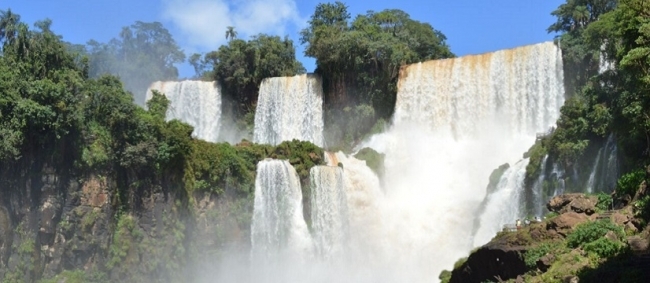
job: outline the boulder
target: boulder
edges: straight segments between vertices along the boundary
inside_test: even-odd
[[[552,265],[555,260],[555,256],[552,254],[547,254],[543,256],[536,262],[537,269],[538,268],[540,271],[545,272],[546,272],[551,265]]]
[[[547,230],[554,230],[561,235],[565,237],[577,225],[585,222],[590,219],[584,214],[575,212],[568,212],[560,215],[552,219],[547,222]]]
[[[459,282],[482,282],[495,280],[495,278],[499,278],[505,280],[515,279],[519,276],[523,275],[528,269],[525,264],[522,254],[525,253],[525,249],[518,247],[514,247],[489,243],[471,254],[465,262],[460,266],[454,269],[449,282],[452,283]]]
[[[563,194],[565,195],[554,196],[547,204],[547,208],[551,211],[558,213],[564,213],[572,211],[579,213],[584,213],[590,215],[594,213],[596,205],[598,200],[596,196],[587,196],[583,194]]]

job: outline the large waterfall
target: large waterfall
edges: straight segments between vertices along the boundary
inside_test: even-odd
[[[309,231],[302,215],[300,188],[295,171],[286,161],[266,160],[258,164],[252,231],[253,255],[285,254],[290,250],[300,255],[297,261],[280,260],[270,268],[251,267],[259,282],[435,282],[442,269],[451,269],[454,262],[491,237],[506,223],[513,223],[520,216],[524,174],[528,160],[521,156],[534,142],[537,134],[554,126],[564,99],[563,94],[561,51],[552,43],[543,43],[493,53],[413,64],[402,69],[393,124],[389,130],[363,144],[385,154],[385,176],[382,183],[365,162],[341,153],[325,155],[329,166],[316,166],[311,171],[311,225]],[[320,96],[297,92],[315,78],[303,77],[267,79],[263,84],[256,115],[255,141],[276,144],[285,139],[296,138],[322,142],[322,118],[306,118],[312,109],[320,115]],[[486,185],[493,169],[505,163],[513,164],[501,177],[495,191],[486,199]],[[476,211],[480,203],[486,203],[479,220]]]
[[[164,82],[161,81],[152,83],[146,93],[146,101],[152,98],[152,90],[156,90],[164,94],[171,103],[168,109],[166,116],[167,120],[177,119],[187,123],[194,127],[193,136],[197,138],[212,142],[216,142],[219,137],[221,114],[221,95],[219,85],[215,82],[196,81]]]
[[[554,125],[564,100],[562,59],[560,48],[549,42],[492,53],[419,63],[403,68],[398,85],[398,91],[393,126],[388,132],[374,138],[369,144],[386,154],[386,204],[381,208],[390,210],[382,221],[395,241],[390,244],[401,246],[401,252],[396,258],[415,258],[422,268],[415,270],[419,278],[435,278],[443,268],[449,269],[457,259],[467,255],[481,240],[474,242],[472,233],[477,208],[485,196],[485,188],[492,170],[505,162],[515,164],[536,139],[536,133],[545,132]],[[485,211],[495,211],[482,216],[480,222],[480,238],[487,237],[500,229],[504,222],[514,223],[518,216],[517,210],[498,212],[504,206],[519,206],[504,190],[502,199],[488,204]],[[523,161],[510,168],[508,190],[520,190],[524,187],[516,183],[523,178],[521,173],[527,161]]]
[[[259,92],[258,102],[255,114],[254,141],[260,143],[276,145],[284,141],[295,139],[309,141],[319,146],[323,146],[323,128],[322,95],[322,87],[320,78],[315,75],[306,74],[289,77],[268,78],[262,81]]]
[[[293,166],[286,160],[268,160],[259,161],[257,168],[257,173],[255,185],[255,191],[254,208],[251,231],[252,250],[255,257],[261,258],[278,256],[299,257],[310,254],[312,246],[310,235],[303,217],[302,208],[302,193],[299,178]]]

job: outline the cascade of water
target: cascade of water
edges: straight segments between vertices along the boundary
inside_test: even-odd
[[[385,164],[386,204],[381,208],[391,211],[383,214],[388,236],[402,251],[394,257],[399,261],[407,257],[416,258],[427,267],[427,271],[415,271],[433,278],[444,268],[450,268],[456,259],[466,255],[476,244],[471,233],[477,207],[485,195],[484,188],[492,169],[506,162],[514,164],[536,139],[536,133],[545,132],[554,125],[564,98],[561,52],[552,42],[494,52],[494,53],[413,64],[401,69],[393,127],[385,134],[372,141],[374,149],[382,148],[386,155]],[[481,218],[481,225],[488,227],[499,226],[502,215],[495,213]]]
[[[372,140],[372,147],[385,155],[385,177],[383,191],[377,177],[364,162],[340,153],[326,156],[328,164],[341,164],[347,205],[348,227],[347,245],[339,257],[334,252],[324,267],[320,261],[310,261],[302,265],[287,265],[293,283],[315,281],[320,273],[335,281],[364,282],[428,282],[437,277],[443,268],[450,268],[457,259],[467,255],[476,243],[472,233],[477,205],[485,198],[484,188],[492,169],[506,162],[514,164],[535,140],[537,134],[553,126],[563,103],[562,65],[560,50],[550,42],[481,55],[426,62],[404,67],[400,75],[394,120],[391,129]],[[312,101],[298,99],[290,100],[287,95],[264,102],[261,92],[256,115],[256,141],[274,144],[286,138],[281,133],[284,127],[295,129],[290,114],[306,115],[307,110],[283,110],[285,101]],[[527,160],[519,162],[507,173],[499,194],[495,194],[481,219],[482,235],[494,233],[486,227],[500,227],[504,217],[517,212],[499,212],[504,203],[517,201]],[[256,185],[255,209],[253,223],[253,250],[276,245],[267,231],[280,231],[262,216],[261,211],[278,211],[264,208],[273,204],[258,186]],[[312,202],[323,202],[327,208],[316,208],[316,214],[340,210],[335,207],[341,203],[315,198]],[[335,232],[340,216],[333,216],[324,223]],[[308,269],[310,275],[296,274],[296,270]],[[270,89],[280,89],[285,87],[263,86]],[[280,227],[295,227],[300,225],[287,224]],[[324,247],[333,242],[322,241]],[[262,174],[259,163],[258,176]],[[518,210],[518,202],[512,208]],[[315,238],[318,229],[314,225]]]
[[[481,224],[474,238],[474,246],[479,246],[488,242],[496,233],[500,231],[505,224],[514,224],[515,220],[524,216],[520,211],[521,205],[520,199],[524,188],[524,180],[527,166],[529,162],[528,158],[518,162],[507,170],[502,176],[497,186],[497,190],[494,193],[487,196],[488,199],[485,212],[480,216]]]
[[[309,141],[319,146],[323,146],[323,131],[322,94],[321,80],[318,76],[305,74],[291,77],[280,77],[264,79],[260,86],[258,102],[255,114],[254,136],[253,140],[257,143],[276,145],[284,141],[295,139]]]
[[[193,81],[167,82],[160,81],[152,83],[147,92],[146,97],[146,101],[152,98],[152,90],[156,90],[164,94],[170,102],[166,115],[167,120],[177,119],[189,124],[194,127],[193,136],[200,139],[212,142],[216,142],[219,137],[221,113],[221,99],[220,88],[216,82]]]
[[[603,150],[605,154],[605,158],[601,158],[601,162],[598,175],[599,179],[597,180],[596,191],[600,191],[608,193],[613,191],[616,185],[619,175],[619,171],[618,152],[616,142],[613,134],[610,134],[605,145],[601,150]]]
[[[548,158],[548,154],[543,157],[541,165],[541,169],[540,173],[533,186],[533,208],[535,216],[542,218],[546,200],[547,196],[544,192],[544,183]]]
[[[565,190],[565,183],[564,176],[565,172],[563,168],[556,163],[554,163],[552,169],[551,174],[550,176],[554,183],[554,191],[553,196],[555,196],[563,194]]]
[[[312,246],[311,238],[302,214],[302,194],[298,174],[287,160],[278,160],[266,159],[258,163],[255,187],[254,207],[251,230],[252,253],[254,257],[266,257],[279,255],[300,256],[310,255]]]
[[[588,193],[593,193],[594,189],[594,183],[597,170],[600,163],[600,158],[603,151],[602,147],[598,152],[597,156],[594,163],[593,167],[589,176],[585,190]]]
[[[311,212],[313,236],[316,253],[323,258],[329,258],[329,257],[342,254],[348,237],[348,217],[347,198],[345,192],[343,176],[343,169],[337,166],[315,166],[310,170],[311,192]]]

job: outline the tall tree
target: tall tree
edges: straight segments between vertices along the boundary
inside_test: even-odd
[[[234,28],[233,26],[228,26],[226,31],[225,36],[227,40],[231,41],[237,37],[237,33]]]
[[[126,88],[133,93],[137,103],[143,105],[146,90],[151,83],[158,80],[173,80],[178,78],[178,71],[175,65],[184,62],[185,55],[166,28],[160,22],[153,22],[149,23],[137,21],[134,25],[122,28],[118,38],[114,38],[107,44],[92,41],[88,42],[90,58],[90,76],[96,77],[106,74],[113,74],[119,76],[123,81]]]
[[[351,139],[361,138],[377,119],[388,119],[394,110],[400,66],[420,61],[449,57],[453,56],[446,43],[446,37],[430,25],[411,19],[408,14],[400,10],[386,10],[379,12],[370,11],[365,14],[356,16],[352,22],[346,5],[340,2],[319,4],[309,22],[309,26],[301,31],[301,43],[305,44],[305,55],[316,59],[317,68],[316,72],[322,75],[325,92],[324,101],[328,108],[335,112],[339,109],[351,109],[347,116],[343,113],[326,113],[326,125],[343,124],[334,126],[343,134],[353,133]],[[361,116],[368,117],[368,123],[349,123]],[[335,137],[338,141],[344,137]],[[329,120],[334,118],[340,122]]]
[[[20,16],[12,12],[10,8],[6,11],[0,10],[0,42],[11,42],[15,37],[17,32],[18,24],[20,21]]]

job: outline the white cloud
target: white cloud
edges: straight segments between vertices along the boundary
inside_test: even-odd
[[[284,36],[289,30],[293,31],[306,25],[306,19],[300,17],[295,0],[168,0],[163,0],[163,18],[176,26],[189,46],[185,46],[185,49],[216,50],[218,46],[226,42],[225,33],[227,26],[233,26],[238,34],[238,38],[247,39],[252,35],[263,33]]]

